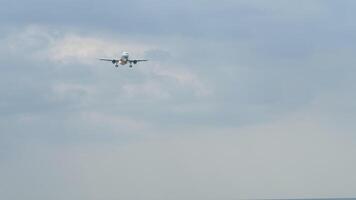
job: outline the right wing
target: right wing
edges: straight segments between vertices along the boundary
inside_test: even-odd
[[[98,60],[105,61],[109,61],[113,63],[114,64],[119,62],[119,60],[111,59],[106,59],[102,58]]]

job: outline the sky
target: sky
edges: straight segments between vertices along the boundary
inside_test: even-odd
[[[135,0],[131,1],[111,0],[100,1],[38,0],[16,1],[0,0],[0,124],[0,199],[23,200],[50,200],[139,199],[158,200],[199,199],[324,198],[356,196],[356,102],[355,58],[356,48],[355,1],[317,0],[223,0],[219,1],[197,0],[191,1]],[[116,68],[110,63],[100,62],[97,58],[119,57],[122,51],[129,51],[132,58],[151,60],[131,67],[123,66]]]

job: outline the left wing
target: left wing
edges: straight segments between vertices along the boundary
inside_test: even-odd
[[[136,60],[128,60],[128,62],[136,64],[136,63],[140,62],[149,61],[145,59],[138,60],[134,59]]]

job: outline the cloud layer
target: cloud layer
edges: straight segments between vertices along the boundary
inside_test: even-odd
[[[135,1],[77,2],[32,0],[23,2],[23,6],[6,1],[0,9],[2,25],[0,35],[0,199],[197,199],[343,197],[355,196],[356,177],[353,170],[356,166],[355,125],[356,116],[354,68],[354,24],[353,1],[302,1],[295,2],[275,1],[222,1],[218,3],[203,1]],[[122,51],[128,51],[133,58],[149,58],[149,62],[137,65],[132,69],[125,67],[115,68],[109,63],[98,61],[99,57],[118,57]]]

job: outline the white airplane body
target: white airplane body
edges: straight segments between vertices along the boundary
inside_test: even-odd
[[[105,59],[103,58],[98,60],[107,61],[109,61],[113,63],[116,66],[114,67],[118,67],[120,63],[120,65],[126,65],[128,63],[130,64],[129,67],[132,67],[132,64],[137,64],[138,62],[149,61],[144,59],[138,60],[130,60],[129,57],[129,53],[127,52],[123,52],[120,59]]]

